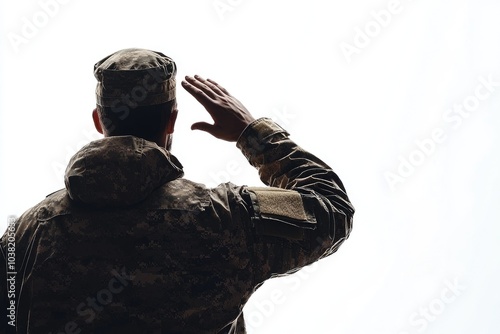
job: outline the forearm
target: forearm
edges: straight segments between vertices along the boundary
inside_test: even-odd
[[[259,170],[261,180],[270,187],[265,188],[245,187],[238,187],[229,191],[231,196],[238,199],[239,208],[234,208],[234,216],[241,216],[241,222],[252,248],[256,280],[266,279],[272,275],[287,272],[312,262],[323,256],[333,253],[348,236],[352,227],[352,216],[354,212],[341,181],[329,166],[313,155],[298,146],[288,138],[288,133],[269,119],[255,120],[246,108],[224,88],[214,81],[195,76],[186,78],[182,86],[204,106],[214,120],[214,124],[200,122],[193,124],[192,128],[208,132],[218,138],[229,141],[237,141],[237,145],[251,164]]]
[[[301,148],[288,138],[289,134],[270,119],[261,118],[249,125],[241,135],[237,145],[251,164],[258,169],[261,180],[268,186],[294,190],[304,194],[313,192],[326,198],[334,204],[337,209],[348,215],[352,215],[354,211],[340,179],[332,169],[317,157]]]
[[[315,156],[301,148],[288,138],[288,133],[269,119],[259,119],[248,126],[241,135],[237,144],[250,163],[259,170],[260,178],[266,185],[288,190],[273,198],[274,194],[278,192],[275,188],[269,189],[247,188],[250,198],[253,216],[251,225],[255,235],[255,253],[257,258],[261,258],[257,263],[266,263],[270,266],[261,273],[263,279],[299,268],[336,251],[343,242],[350,234],[354,209],[347,196],[342,182],[329,166]],[[275,202],[269,206],[269,197]],[[257,266],[257,271],[263,270]]]

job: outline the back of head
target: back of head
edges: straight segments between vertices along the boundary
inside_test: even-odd
[[[104,132],[106,136],[132,135],[153,141],[157,140],[164,132],[168,124],[171,112],[176,107],[175,90],[175,77],[177,70],[175,62],[170,58],[159,52],[143,49],[126,49],[115,52],[94,65],[94,74],[98,82],[96,90],[97,108]]]

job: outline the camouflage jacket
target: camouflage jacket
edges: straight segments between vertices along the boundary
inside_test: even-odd
[[[336,251],[351,231],[354,210],[338,177],[326,164],[294,143],[285,130],[270,120],[264,118],[255,121],[244,130],[237,144],[250,163],[258,169],[261,180],[270,187],[237,186],[228,182],[211,189],[183,178],[182,166],[175,157],[155,144],[132,136],[110,137],[92,142],[81,149],[70,161],[65,176],[66,189],[55,192],[19,217],[14,224],[16,254],[15,299],[17,333],[245,333],[242,309],[254,290],[266,280],[274,276],[290,273]],[[8,230],[1,239],[1,296],[3,305],[8,305],[6,281],[14,276],[5,265],[8,248]]]

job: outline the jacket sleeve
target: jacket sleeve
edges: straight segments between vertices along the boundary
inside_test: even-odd
[[[352,218],[354,211],[341,181],[329,166],[312,154],[306,151],[289,139],[289,133],[268,118],[261,118],[249,125],[240,136],[237,145],[250,163],[258,169],[260,178],[268,187],[240,187],[240,194],[245,204],[248,216],[247,233],[251,242],[254,270],[257,280],[261,282],[273,276],[290,273],[321,258],[333,254],[348,237],[352,228]]]

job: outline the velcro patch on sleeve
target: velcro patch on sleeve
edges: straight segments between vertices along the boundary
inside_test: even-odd
[[[304,205],[301,195],[296,191],[285,189],[270,187],[250,187],[247,189],[255,194],[257,199],[260,214],[265,216],[267,215],[284,217],[299,221],[307,221],[308,219],[304,206]]]
[[[253,221],[256,235],[282,238],[299,241],[307,239],[307,234],[311,231],[317,228],[316,220],[313,212],[308,211],[308,207],[304,203],[305,198],[297,191],[272,187],[248,187],[247,189],[252,202],[255,215]]]

